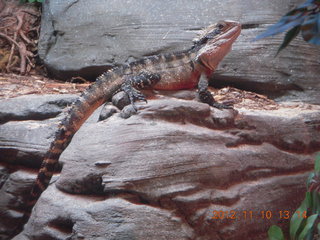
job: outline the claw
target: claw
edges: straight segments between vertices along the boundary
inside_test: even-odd
[[[145,97],[140,91],[136,89],[132,86],[129,84],[125,83],[121,88],[128,96],[131,104],[136,112],[137,110],[137,108],[134,103],[136,102],[134,101],[140,100],[138,101],[143,101],[147,103],[147,101]]]
[[[202,102],[206,103],[211,106],[220,109],[231,109],[233,108],[232,103],[220,103],[216,102],[211,94],[208,90],[204,90],[206,91],[199,92],[199,97]]]
[[[132,87],[132,89],[129,93],[130,100],[134,101],[138,100],[147,102],[145,101],[147,101],[144,95],[139,91]]]
[[[134,94],[134,99],[137,100],[143,101],[147,103],[147,101],[145,97],[140,91],[136,90],[135,90],[133,94]]]
[[[210,106],[212,106],[219,109],[231,109],[234,107],[232,105],[228,104],[221,103],[215,102]]]

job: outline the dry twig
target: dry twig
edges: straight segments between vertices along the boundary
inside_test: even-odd
[[[28,5],[18,5],[19,1],[6,1],[0,0],[0,48],[0,52],[9,54],[1,57],[6,61],[5,65],[2,61],[0,72],[4,71],[8,72],[17,71],[21,74],[25,74],[35,67],[34,55],[31,51],[35,49],[39,31],[38,27],[34,27],[33,24],[39,19],[39,13],[33,8]],[[4,64],[6,68],[3,68]]]

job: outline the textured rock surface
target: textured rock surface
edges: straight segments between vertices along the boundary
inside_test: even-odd
[[[60,159],[63,166],[61,174],[55,176],[50,187],[43,193],[22,233],[14,239],[128,239],[171,239],[266,239],[267,228],[272,224],[288,224],[285,220],[279,218],[279,211],[288,210],[292,212],[300,203],[304,196],[306,179],[313,166],[314,153],[320,150],[320,106],[288,103],[275,110],[251,109],[249,103],[247,107],[237,108],[238,112],[231,110],[218,110],[201,103],[191,100],[194,96],[194,91],[183,91],[165,96],[158,95],[149,100],[148,104],[138,103],[139,113],[124,120],[118,112],[105,120],[97,122],[100,110],[96,111],[75,136],[73,140]],[[27,194],[36,175],[33,164],[20,158],[18,167],[11,161],[1,160],[0,225],[0,237],[5,238],[21,216],[21,201]],[[20,137],[13,138],[6,134],[0,139],[0,156],[8,151],[7,141],[19,152],[32,151],[34,146],[20,145]],[[46,134],[39,134],[37,128],[31,129],[19,129],[20,135],[29,131],[39,135],[38,140],[48,147],[51,130]],[[215,215],[215,211],[235,211],[237,219],[212,219]],[[49,120],[32,120],[16,122],[27,126],[31,123],[51,127],[58,118]],[[273,215],[271,220],[264,219],[260,211],[271,211]],[[10,125],[15,121],[10,121],[1,126],[1,132],[10,130]],[[253,219],[244,219],[244,211],[252,211]]]
[[[47,95],[43,96],[35,95],[28,95],[15,98],[7,99],[0,101],[0,123],[4,123],[9,121],[34,120],[42,120],[54,117],[58,115],[66,106],[71,105],[74,100],[75,100],[75,96],[71,95]]]
[[[245,89],[263,92],[276,97],[280,100],[301,100],[311,103],[320,103],[319,93],[320,85],[318,78],[320,71],[319,48],[307,44],[300,39],[296,40],[275,59],[274,56],[283,36],[278,36],[254,42],[250,41],[256,36],[276,21],[294,6],[302,2],[297,0],[289,0],[279,1],[275,0],[263,1],[246,0],[242,1],[234,0],[223,1],[215,0],[204,0],[200,1],[182,0],[176,1],[114,0],[92,1],[81,0],[77,1],[73,0],[65,1],[52,0],[44,2],[39,53],[48,68],[56,77],[67,78],[74,76],[83,76],[93,78],[115,63],[121,63],[153,54],[183,50],[191,46],[191,40],[195,37],[197,30],[222,19],[233,19],[241,22],[244,28],[241,35],[233,46],[233,50],[222,63],[213,78],[216,85],[232,85]]]
[[[42,96],[34,95],[29,95],[0,101],[0,123],[4,123],[0,127],[0,161],[12,164],[30,164],[33,166],[39,166],[42,160],[44,154],[47,150],[48,146],[52,140],[53,134],[56,130],[57,126],[56,122],[52,121],[52,118],[56,117],[65,107],[69,105],[75,100],[76,96],[72,95],[46,95]]]
[[[17,237],[15,239],[79,239],[102,239],[107,240],[115,239],[119,240],[132,239],[166,239],[170,240],[181,239],[189,239],[193,237],[194,233],[191,227],[184,223],[184,219],[178,217],[169,210],[159,208],[156,206],[149,206],[145,204],[140,204],[119,198],[108,198],[96,196],[82,197],[63,193],[51,186],[42,198],[29,221],[25,229],[24,234]],[[48,209],[48,202],[53,204]],[[42,217],[47,215],[47,219]]]

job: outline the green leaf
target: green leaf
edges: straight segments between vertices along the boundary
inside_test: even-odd
[[[320,211],[320,197],[318,192],[316,191],[314,191],[310,194],[312,194],[312,213],[319,213]]]
[[[317,196],[318,194],[314,191],[311,192],[312,200],[312,208],[311,213],[317,213],[317,204],[318,206],[317,201]]]
[[[303,240],[312,229],[315,221],[318,217],[318,214],[315,214],[308,217],[306,225],[303,230],[299,236],[298,240]]]
[[[297,7],[297,9],[302,9],[315,7],[315,5],[318,1],[319,3],[319,0],[307,0],[307,1]]]
[[[315,178],[315,173],[313,172],[309,174],[307,181],[307,189],[309,189],[310,185],[313,180],[314,176]]]
[[[312,14],[308,16],[307,17],[304,22],[301,26],[302,38],[303,36],[304,40],[308,42],[313,44],[320,45],[320,14],[318,13],[316,14]]]
[[[284,49],[286,47],[287,47],[290,42],[299,34],[300,30],[300,26],[297,26],[293,28],[287,32],[282,43],[278,49],[276,56],[277,55],[278,55],[280,51]]]
[[[312,207],[312,196],[310,192],[306,192],[306,199],[305,197],[306,200],[304,208],[305,206],[305,210],[306,210],[311,207]]]
[[[301,230],[301,229],[304,225],[305,221],[304,222],[305,218],[302,217],[303,212],[306,211],[307,211],[308,207],[311,206],[311,202],[312,200],[310,192],[307,192],[304,200],[300,206],[295,212],[292,216],[292,217],[290,221],[290,235],[291,239],[295,239]],[[300,212],[300,214],[297,213]]]
[[[299,208],[293,215],[290,221],[290,235],[291,239],[296,239],[299,234],[302,230],[305,225],[306,221],[306,219],[301,216],[303,212]],[[300,214],[296,213],[299,211],[300,211]]]
[[[269,240],[285,240],[283,233],[280,227],[276,226],[277,225],[273,225],[269,228],[268,233]]]
[[[302,12],[297,12],[297,14],[293,15],[287,15],[283,16],[278,22],[271,26],[264,32],[259,35],[254,39],[253,40],[255,41],[260,39],[278,34],[293,28],[301,25],[306,17]],[[287,13],[289,14],[291,12]]]

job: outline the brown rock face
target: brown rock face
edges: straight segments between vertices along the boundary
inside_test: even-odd
[[[304,197],[306,179],[313,166],[314,153],[320,150],[320,106],[288,103],[268,108],[267,103],[264,109],[253,107],[254,101],[246,99],[236,105],[234,110],[218,110],[193,100],[193,91],[183,91],[178,94],[160,95],[148,100],[148,104],[138,103],[138,113],[126,119],[121,118],[119,112],[102,121],[97,122],[99,111],[94,114],[78,132],[60,158],[63,168],[61,174],[56,176],[47,190],[43,193],[22,233],[13,239],[195,239],[199,240],[220,239],[266,239],[267,230],[271,224],[287,225],[289,221],[283,218],[283,211],[289,211],[291,215]],[[16,168],[13,173],[13,165],[7,163],[1,172],[5,178],[1,189],[0,208],[5,221],[1,223],[2,234],[9,230],[14,218],[19,220],[18,203],[12,204],[19,194],[19,185],[30,187],[30,178],[34,178],[36,171],[31,174],[22,168]],[[7,152],[6,138],[0,138],[0,152]]]

